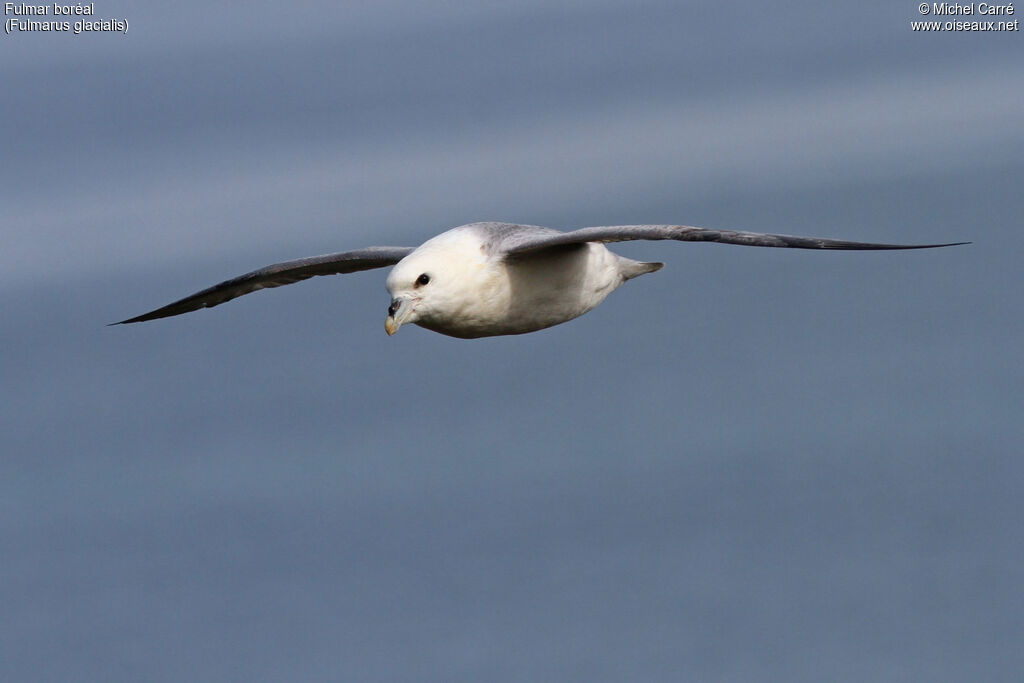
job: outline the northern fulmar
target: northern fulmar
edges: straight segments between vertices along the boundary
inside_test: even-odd
[[[967,242],[918,245],[883,244],[670,225],[638,225],[594,227],[565,232],[543,227],[495,222],[478,222],[450,229],[415,247],[371,247],[277,263],[234,278],[147,313],[112,324],[128,324],[173,316],[217,305],[257,290],[290,284],[319,275],[343,274],[394,265],[385,282],[391,297],[384,329],[391,336],[404,324],[411,323],[452,337],[469,338],[528,333],[569,321],[595,308],[613,291],[632,278],[662,269],[663,263],[631,260],[608,250],[605,243],[636,240],[669,240],[771,247],[842,250],[882,250],[931,248],[960,245]]]

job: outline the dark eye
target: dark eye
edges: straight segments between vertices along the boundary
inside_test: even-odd
[[[430,278],[428,274],[424,273],[417,278],[416,283],[415,283],[417,287],[421,286],[426,285],[430,282]]]

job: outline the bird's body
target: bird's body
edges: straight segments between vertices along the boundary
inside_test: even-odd
[[[631,240],[705,241],[753,246],[854,250],[909,249],[948,246],[952,244],[912,245],[878,244],[666,225],[609,226],[564,232],[536,226],[492,222],[468,224],[446,231],[417,247],[373,247],[275,264],[232,279],[145,314],[120,322],[131,323],[167,317],[216,305],[259,289],[289,284],[318,275],[339,274],[394,265],[386,280],[392,298],[385,327],[389,335],[408,322],[449,336],[467,338],[528,333],[569,321],[593,309],[627,280],[661,269],[662,264],[635,261],[611,252],[604,243]]]
[[[503,248],[502,236],[522,237],[525,232],[544,236],[559,232],[533,226],[517,226],[523,229],[503,234],[492,229],[495,224],[471,224],[449,230],[428,241],[397,264],[388,276],[387,286],[393,297],[408,296],[415,304],[415,324],[446,335],[463,338],[519,334],[539,330],[576,318],[597,306],[613,291],[631,277],[658,269],[662,265],[642,263],[616,255],[600,243],[590,242],[568,245],[521,258],[508,258]],[[427,285],[415,286],[416,279],[425,272],[431,279]]]

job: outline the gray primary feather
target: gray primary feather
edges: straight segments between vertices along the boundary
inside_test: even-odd
[[[716,230],[676,225],[629,225],[585,228],[569,232],[542,233],[531,230],[518,234],[511,232],[502,242],[503,252],[509,257],[516,257],[548,249],[586,242],[615,242],[637,240],[667,240],[722,243],[749,246],[816,249],[849,250],[882,250],[931,248],[967,244],[967,242],[919,245],[906,245],[858,242],[842,240],[725,230]]]
[[[225,281],[165,306],[144,314],[112,324],[125,324],[145,321],[172,316],[218,305],[235,298],[261,289],[283,286],[321,275],[343,274],[393,265],[413,251],[415,247],[369,247],[358,250],[341,252],[277,263]]]

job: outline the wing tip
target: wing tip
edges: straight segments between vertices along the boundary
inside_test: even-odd
[[[941,248],[973,244],[971,241],[967,241],[948,243],[924,244],[897,244],[875,243],[845,243],[841,241],[832,245],[827,243],[816,248],[842,250],[912,250]]]
[[[961,241],[963,242],[946,243],[940,244],[920,245],[916,245],[911,248],[940,248],[947,247],[974,244],[970,241]]]
[[[144,316],[137,316],[137,317],[114,322],[106,324],[105,326],[113,326],[130,324],[147,320]]]
[[[142,322],[145,322],[166,317],[175,314],[165,313],[161,313],[162,309],[158,309],[154,311],[127,319],[106,324],[107,327],[111,326],[124,325]]]

